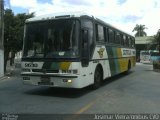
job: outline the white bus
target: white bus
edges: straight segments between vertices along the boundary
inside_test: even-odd
[[[54,87],[77,88],[82,88],[91,85],[95,88],[98,88],[103,80],[112,76],[116,75],[120,73],[129,71],[133,67],[134,67],[136,62],[135,41],[134,37],[104,22],[93,16],[88,15],[79,13],[71,13],[73,14],[49,15],[31,18],[26,20],[24,36],[24,40],[22,62],[22,69],[21,73],[24,84],[33,85],[47,86]]]
[[[140,62],[143,63],[152,64],[152,62],[154,59],[154,54],[159,52],[156,50],[141,50],[140,53]]]
[[[141,50],[140,53],[140,62],[143,63],[151,63],[150,58],[151,56],[149,50]]]

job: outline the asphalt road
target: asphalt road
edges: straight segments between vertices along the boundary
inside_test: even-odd
[[[9,78],[0,81],[0,113],[19,113],[52,114],[78,114],[89,113],[93,114],[100,113],[160,113],[160,73],[152,71],[152,65],[138,64],[133,70],[132,68],[131,72],[127,75],[119,75],[115,77],[106,80],[102,86],[96,90],[92,90],[88,87],[80,90],[76,89],[52,88],[23,85],[19,74],[19,70],[15,71],[15,75],[14,75]]]

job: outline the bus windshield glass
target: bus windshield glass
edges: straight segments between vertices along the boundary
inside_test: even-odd
[[[62,20],[47,21],[39,22],[27,23],[26,26],[24,42],[24,49],[23,58],[74,58],[79,56],[78,41],[78,39],[80,38],[76,37],[79,32],[77,32],[78,28],[78,21],[69,19],[64,19]]]

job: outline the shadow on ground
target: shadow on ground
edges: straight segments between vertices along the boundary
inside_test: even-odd
[[[94,91],[91,86],[89,86],[81,89],[65,88],[60,88],[44,87],[38,87],[31,89],[27,91],[25,91],[25,94],[32,95],[46,96],[55,97],[70,98],[77,98],[85,95],[89,93]],[[111,78],[106,79],[102,84],[102,86],[98,89],[103,89],[101,88],[107,85],[112,83],[120,79],[121,78],[127,76],[124,74],[121,74],[117,75]],[[127,74],[132,74],[133,71],[132,71]]]

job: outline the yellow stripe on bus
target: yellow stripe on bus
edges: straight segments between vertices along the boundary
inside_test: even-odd
[[[63,70],[68,70],[71,64],[71,62],[61,62],[60,65],[60,69]]]
[[[118,58],[122,57],[122,53],[121,48],[117,48],[117,52]]]
[[[119,60],[120,66],[120,71],[123,72],[127,70],[128,68],[128,59],[126,58],[122,58]]]

